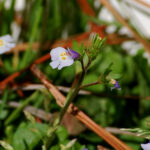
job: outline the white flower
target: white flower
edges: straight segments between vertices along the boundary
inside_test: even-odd
[[[146,143],[148,144],[141,144],[142,149],[145,150],[150,150],[150,143]]]
[[[61,47],[57,47],[57,48],[52,49],[50,53],[52,62],[51,61],[50,65],[53,69],[58,68],[58,70],[60,70],[64,67],[72,65],[74,63],[74,59],[73,58],[67,50]]]
[[[0,54],[2,54],[8,51],[12,48],[15,47],[15,43],[13,43],[13,40],[11,36],[10,35],[7,35],[0,37]]]

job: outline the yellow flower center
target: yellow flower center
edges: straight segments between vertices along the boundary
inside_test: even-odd
[[[67,53],[66,52],[62,52],[60,55],[60,56],[62,60],[66,60],[67,58]]]
[[[0,40],[0,46],[4,46],[4,41],[2,40]]]
[[[111,84],[116,84],[116,80],[112,79],[110,81]]]

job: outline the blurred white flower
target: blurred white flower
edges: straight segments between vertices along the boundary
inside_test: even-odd
[[[133,56],[137,54],[138,50],[142,48],[142,45],[141,44],[136,42],[137,41],[125,41],[127,42],[123,42],[121,46],[122,48],[126,50],[129,54]]]
[[[141,144],[142,149],[145,150],[150,150],[150,143],[146,143],[148,144]]]
[[[150,64],[150,54],[148,52],[144,52],[143,57],[147,59],[149,66]]]
[[[26,5],[26,0],[16,0],[15,3],[15,8],[14,6],[15,10],[16,11],[23,11]],[[7,10],[10,9],[12,1],[13,0],[7,0],[3,1],[5,0],[0,0],[1,1],[3,2],[4,1],[5,10],[6,8]]]
[[[107,8],[103,7],[105,8],[101,8],[103,9],[99,12],[98,17],[100,20],[103,20],[107,22],[112,22],[116,19],[114,17]]]
[[[115,25],[111,25],[106,28],[106,32],[109,34],[111,34],[115,32],[117,28]]]
[[[51,61],[50,65],[53,69],[58,68],[58,70],[60,70],[64,67],[72,65],[74,63],[74,59],[76,59],[80,57],[80,55],[76,52],[73,50],[69,49],[67,50],[61,47],[57,47],[57,48],[52,49],[50,53],[52,62]]]
[[[132,33],[131,33],[127,27],[124,26],[120,28],[118,32],[120,35],[126,35],[130,37],[133,37]]]
[[[99,0],[95,0],[94,2],[94,6],[97,10],[99,8],[101,4]]]
[[[0,54],[2,54],[10,50],[11,50],[11,48],[15,47],[15,42],[14,44],[12,37],[10,35],[7,35],[0,37]]]
[[[25,7],[26,3],[26,1],[24,0],[16,0],[15,5],[15,11],[23,11]]]
[[[149,32],[150,21],[149,16],[150,12],[150,8],[149,10],[148,6],[141,5],[141,4],[135,1],[127,0],[123,0],[125,1],[121,1],[122,11],[122,13],[123,11],[125,15],[126,14],[128,19],[129,19],[131,24],[136,28],[137,28],[138,32],[143,36],[148,37],[146,38],[150,38],[150,30]],[[148,0],[142,0],[146,2],[144,3],[150,3],[150,1]]]

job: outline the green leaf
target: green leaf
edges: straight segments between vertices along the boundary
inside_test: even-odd
[[[43,141],[43,137],[45,137],[47,133],[48,127],[48,125],[44,124],[45,123],[41,124],[37,123],[34,125],[30,123],[26,124],[27,123],[21,123],[20,125],[14,134],[13,140],[12,142],[15,149],[16,150],[26,150],[27,148],[29,149],[33,149],[42,139]]]
[[[8,110],[3,109],[3,111],[1,111],[0,116],[0,120],[2,120],[6,118],[9,112],[8,111]]]
[[[79,53],[82,57],[84,53],[84,47],[82,42],[80,45],[74,40],[73,39],[72,48],[72,49]]]
[[[8,91],[7,88],[4,92],[4,94],[2,98],[2,103],[0,105],[0,119],[4,119],[7,115],[8,112],[6,110],[4,111],[5,106],[8,98]]]
[[[111,68],[113,64],[114,63],[110,63],[109,65],[102,74],[101,77],[103,83],[107,83],[107,79],[106,79],[108,75],[109,75],[112,70]]]
[[[66,129],[62,126],[59,126],[59,127],[56,132],[58,138],[60,142],[61,142],[65,141],[68,137],[68,133]]]

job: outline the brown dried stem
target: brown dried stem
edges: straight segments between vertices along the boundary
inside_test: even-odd
[[[95,12],[94,11],[90,6],[87,1],[88,0],[77,0],[78,3],[82,11],[86,14],[90,16],[95,16]]]
[[[142,0],[133,0],[136,2],[146,7],[150,8],[150,4],[145,2]]]

